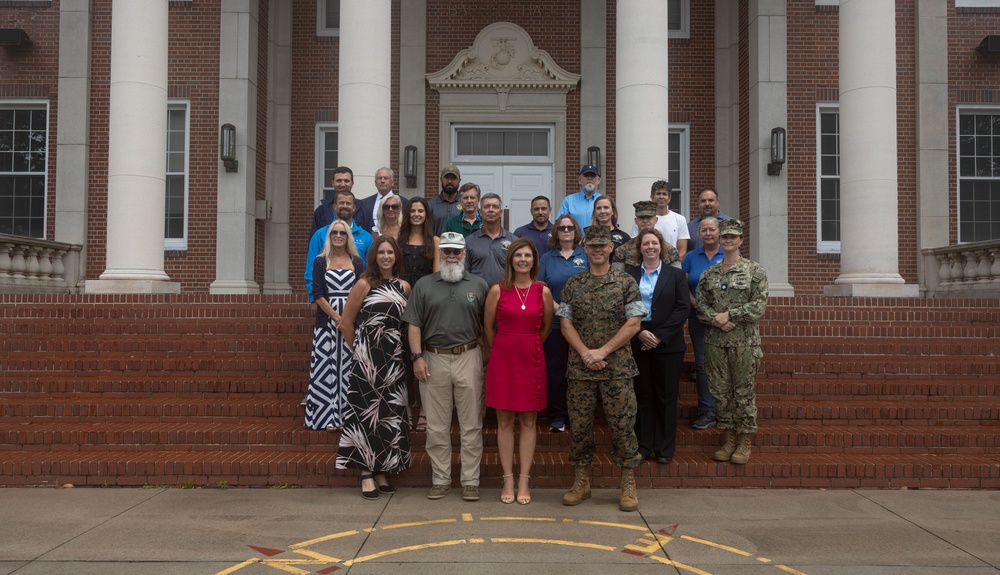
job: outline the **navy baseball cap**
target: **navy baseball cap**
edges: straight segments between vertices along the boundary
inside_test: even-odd
[[[588,174],[592,173],[600,177],[600,172],[596,165],[588,164],[581,167],[579,174],[581,175]]]

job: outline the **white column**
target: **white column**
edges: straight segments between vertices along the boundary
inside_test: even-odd
[[[355,184],[354,189],[364,196],[368,190],[374,190],[374,172],[381,166],[390,165],[391,65],[391,0],[341,0],[338,125],[339,139],[339,163],[353,169]]]
[[[87,223],[87,210],[90,139],[89,135],[90,87],[91,71],[90,60],[91,44],[90,31],[91,9],[90,0],[82,0],[75,2],[62,1],[60,6],[59,59],[59,122],[56,146],[56,166],[55,241],[84,246],[80,252],[70,251],[64,257],[64,277],[72,290],[76,291],[80,279],[85,276]]]
[[[258,2],[242,0],[221,0],[220,39],[219,126],[228,123],[235,125],[237,169],[235,173],[226,172],[222,162],[218,161],[217,221],[216,248],[216,278],[210,287],[210,294],[236,294],[259,293],[259,287],[254,279],[255,263],[256,146],[257,136]]]
[[[400,37],[401,48],[400,59],[400,74],[399,149],[394,152],[401,172],[397,176],[397,186],[406,197],[423,196],[426,170],[425,159],[427,155],[426,142],[426,100],[427,84],[426,75],[427,11],[426,0],[400,0],[400,20],[401,24]],[[403,166],[403,149],[408,145],[417,146],[417,176],[414,188],[409,188],[402,174]],[[437,170],[432,168],[430,172],[432,185],[437,185]]]
[[[668,33],[666,1],[661,0],[617,0],[616,51],[616,189],[619,220],[627,224],[634,219],[633,202],[649,199],[650,187],[654,181],[666,178],[668,173]]]
[[[108,167],[107,268],[98,281],[87,281],[85,290],[91,293],[179,293],[180,284],[170,284],[164,269],[165,170],[166,136],[168,37],[168,0],[114,0],[112,8],[112,29]]]
[[[739,112],[740,104],[739,81],[739,4],[730,0],[715,0],[715,179],[714,183],[719,198],[722,211],[734,217],[739,217],[740,200],[739,185]],[[695,192],[712,182],[695,183]],[[691,208],[691,215],[697,215],[697,208]]]
[[[770,137],[773,127],[787,127],[787,20],[785,1],[765,2],[750,2],[748,34],[749,42],[749,222],[750,258],[762,264],[767,270],[770,296],[792,297],[794,291],[788,280],[788,234],[787,169],[783,169],[780,175],[770,176],[767,168],[771,153]],[[738,218],[739,210],[725,212]]]
[[[291,115],[291,21],[292,11],[290,2],[276,2],[269,5],[268,40],[268,86],[266,155],[267,163],[267,175],[266,196],[272,207],[271,217],[264,224],[265,244],[263,293],[286,294],[292,291],[289,281],[289,214]]]
[[[825,291],[828,295],[871,297],[918,296],[917,284],[906,285],[898,272],[896,66],[895,0],[841,0],[839,12],[839,60],[841,196],[841,275]]]
[[[579,168],[587,163],[587,151],[590,146],[597,146],[602,150],[601,169],[603,174],[608,153],[607,140],[607,73],[608,69],[607,46],[607,0],[581,0],[580,5],[580,120],[579,157],[568,166],[558,164],[555,182],[566,182],[564,167],[568,167],[569,173],[574,175],[571,179],[575,182]],[[552,205],[560,206],[564,195],[564,185],[556,185]],[[573,189],[568,192],[573,193],[577,189]],[[602,187],[607,188],[607,181]],[[623,223],[622,227],[629,227]]]

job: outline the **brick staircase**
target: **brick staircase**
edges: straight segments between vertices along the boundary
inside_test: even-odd
[[[312,324],[310,307],[298,296],[219,296],[184,294],[172,296],[56,296],[0,295],[0,485],[204,485],[257,486],[283,484],[307,486],[356,485],[355,472],[335,470],[336,433],[306,430],[299,401],[306,389]],[[766,355],[758,381],[759,431],[750,463],[743,468],[710,460],[720,440],[717,430],[695,431],[688,426],[696,403],[692,384],[683,377],[677,454],[670,466],[645,463],[636,471],[639,487],[866,487],[999,488],[1000,476],[1000,300],[868,300],[807,297],[773,299],[762,325]],[[568,434],[550,434],[543,423],[536,452],[533,485],[567,487],[574,471],[568,460]],[[610,436],[602,424],[596,432],[599,452],[593,478],[598,485],[617,486],[617,470],[608,459]],[[430,472],[421,434],[413,434],[415,466],[396,480],[399,485],[428,486]],[[485,486],[499,486],[500,471],[494,426],[487,425],[482,475]]]

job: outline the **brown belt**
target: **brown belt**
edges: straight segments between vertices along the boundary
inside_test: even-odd
[[[476,341],[463,345],[450,348],[436,348],[428,345],[424,345],[424,350],[432,353],[446,355],[458,355],[470,350],[474,349],[479,345]]]

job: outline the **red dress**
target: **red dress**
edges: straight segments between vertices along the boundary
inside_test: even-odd
[[[492,408],[514,411],[538,411],[546,407],[546,368],[540,333],[544,313],[543,286],[542,282],[535,282],[527,291],[521,290],[519,294],[516,287],[505,291],[501,285],[496,314],[497,331],[490,354],[486,375],[486,404]]]

